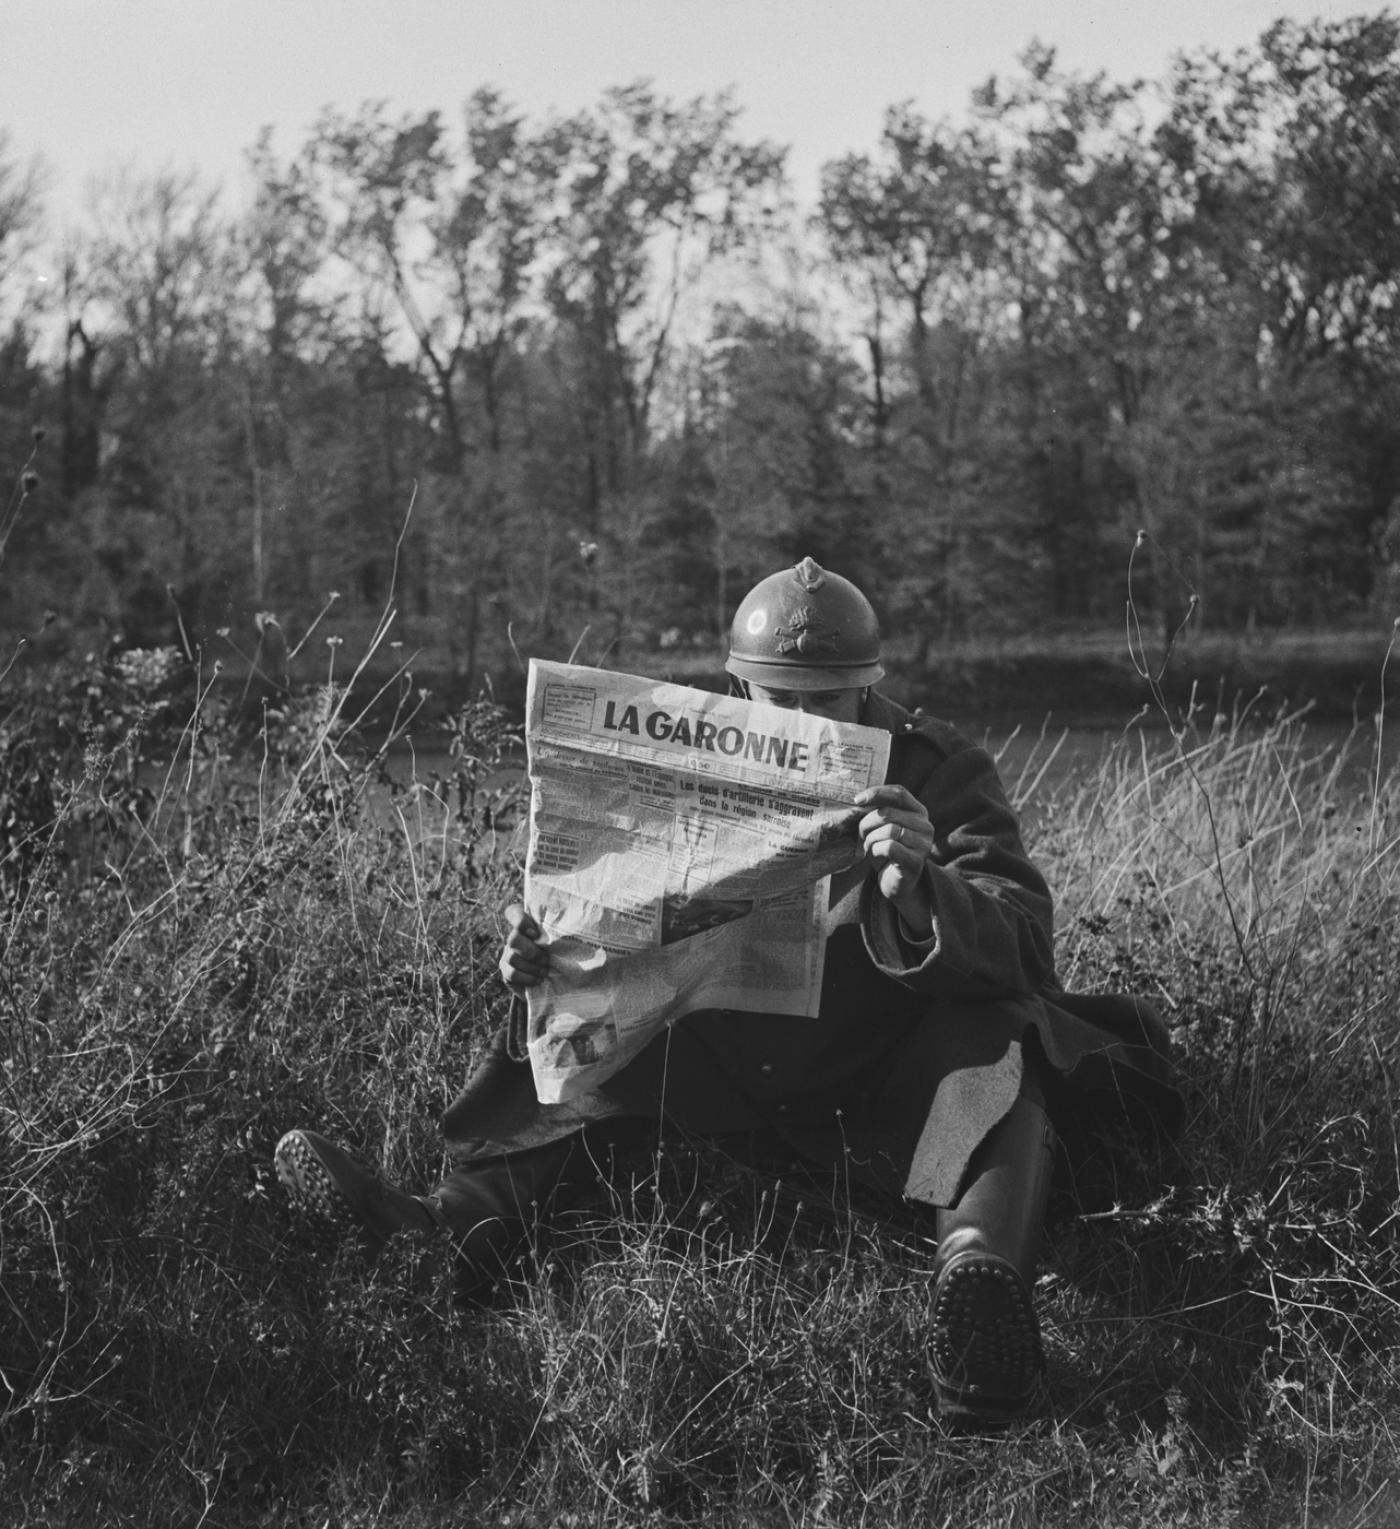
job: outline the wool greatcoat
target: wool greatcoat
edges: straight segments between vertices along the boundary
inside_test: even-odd
[[[1054,1115],[1081,1129],[1089,1116],[1174,1130],[1180,1114],[1165,1026],[1151,1004],[1137,997],[1067,995],[1054,978],[1051,893],[1024,850],[1017,821],[989,755],[948,725],[871,691],[860,720],[893,734],[887,780],[905,786],[926,807],[936,837],[924,875],[933,913],[931,937],[912,938],[864,862],[831,878],[828,946],[818,1018],[710,1010],[690,1014],[671,1026],[599,1090],[560,1105],[539,1104],[524,1053],[522,1002],[444,1117],[444,1134],[458,1169],[559,1140],[595,1122],[640,1116],[697,1136],[761,1132],[815,1166],[835,1169],[860,1184],[935,1206],[955,1204],[973,1151],[1013,1104],[1031,1070]]]

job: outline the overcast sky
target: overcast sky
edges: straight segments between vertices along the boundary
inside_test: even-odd
[[[117,165],[198,170],[237,200],[245,189],[242,156],[264,124],[273,124],[280,153],[295,152],[321,107],[385,98],[401,109],[456,111],[474,88],[492,83],[531,115],[589,105],[608,86],[646,77],[677,99],[734,86],[748,134],[788,145],[798,194],[814,195],[819,164],[841,153],[873,147],[886,105],[912,98],[928,116],[962,116],[972,88],[990,74],[1015,72],[1017,54],[1035,37],[1058,46],[1063,66],[1122,79],[1163,76],[1173,52],[1207,46],[1227,51],[1251,43],[1279,15],[1329,18],[1384,9],[1380,4],[1331,5],[1317,0],[984,0],[974,5],[937,0],[1,0],[0,122],[20,156],[42,155],[52,170],[49,203],[59,223],[78,215],[88,180]]]

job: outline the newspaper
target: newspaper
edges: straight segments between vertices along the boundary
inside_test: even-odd
[[[525,884],[526,905],[550,946],[550,975],[528,991],[528,1046],[537,1095],[543,1103],[567,1101],[607,1080],[668,1023],[705,1007],[813,1017],[821,994],[829,876],[859,860],[857,792],[885,779],[890,739],[883,731],[666,683],[579,666],[532,660],[526,697],[531,813]]]

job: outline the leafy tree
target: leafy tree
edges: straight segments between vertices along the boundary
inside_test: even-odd
[[[1266,32],[1259,45],[1227,59],[1208,53],[1180,59],[1171,79],[1171,112],[1161,131],[1162,144],[1192,205],[1195,245],[1218,275],[1213,327],[1239,335],[1239,405],[1269,414],[1275,428],[1246,477],[1284,507],[1293,531],[1284,539],[1292,578],[1307,596],[1328,587],[1334,600],[1364,597],[1373,567],[1372,553],[1400,484],[1400,245],[1400,21],[1386,13],[1303,25],[1282,20]],[[1271,527],[1259,539],[1280,541]]]
[[[1065,502],[1083,516],[1087,495],[1058,493],[1059,464],[1081,461],[1083,453],[1056,448],[1070,418],[1069,397],[1083,396],[1080,344],[1064,342],[1064,317],[1047,315],[1045,291],[1056,292],[1054,235],[1025,191],[1026,138],[1007,127],[1014,106],[990,87],[983,95],[984,116],[965,129],[925,121],[907,105],[888,113],[877,154],[848,156],[825,170],[820,225],[836,258],[857,272],[869,292],[867,350],[876,493],[892,505],[883,552],[893,573],[890,587],[899,625],[926,635],[1000,629],[1051,603],[1047,542],[1057,570],[1084,568],[1083,546],[1059,550],[1056,517]],[[1064,579],[1053,582],[1055,608],[1073,607]],[[887,336],[889,313],[895,320],[894,344]]]
[[[98,190],[94,205],[95,232],[74,252],[70,285],[69,355],[79,345],[79,364],[101,368],[102,376],[89,382],[89,401],[101,401],[102,456],[99,475],[78,506],[101,579],[90,580],[86,595],[92,611],[131,639],[145,643],[170,638],[175,620],[170,597],[211,622],[224,616],[234,592],[243,535],[232,316],[236,307],[237,263],[229,229],[218,213],[216,197],[190,176],[166,172],[144,179],[125,173]]]
[[[15,279],[23,263],[40,245],[44,228],[44,195],[47,173],[41,161],[33,159],[21,164],[13,148],[10,132],[0,126],[0,320],[14,321],[18,314],[16,309],[28,305],[15,289]]]
[[[768,145],[743,143],[735,134],[739,111],[728,94],[673,105],[641,82],[607,91],[598,108],[548,123],[538,136],[537,152],[551,165],[555,200],[548,217],[549,247],[544,266],[544,296],[562,331],[560,352],[586,444],[583,531],[597,536],[605,498],[626,490],[630,469],[650,443],[653,407],[671,350],[680,304],[707,265],[762,228],[781,190],[782,154]]]
[[[45,517],[39,514],[53,493],[35,470],[42,465],[33,431],[43,427],[50,400],[49,390],[35,354],[35,322],[41,314],[35,286],[23,280],[24,263],[37,248],[43,231],[45,171],[38,160],[21,163],[11,147],[10,135],[0,127],[0,559],[8,558],[11,566],[42,567],[40,559],[27,557],[29,547],[43,545]],[[22,581],[31,596],[37,593],[32,576]],[[33,625],[33,607],[24,610],[25,625]],[[9,660],[0,655],[0,669]]]
[[[891,299],[908,327],[910,376],[920,404],[919,433],[943,459],[957,443],[966,354],[955,355],[951,372],[939,365],[937,333],[967,335],[970,349],[996,325],[990,300],[998,290],[1002,233],[1010,214],[1002,165],[993,144],[974,130],[925,121],[907,103],[888,111],[876,154],[851,154],[824,168],[818,222],[837,259],[864,268],[871,284],[872,326],[866,336],[876,404],[875,429],[884,433],[887,365],[881,320]]]

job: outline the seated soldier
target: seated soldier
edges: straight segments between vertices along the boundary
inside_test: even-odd
[[[1050,892],[1029,859],[991,758],[944,722],[906,710],[872,688],[884,676],[875,611],[855,585],[808,559],[757,584],[736,611],[726,667],[739,693],[756,700],[890,731],[888,779],[858,796],[861,862],[831,878],[828,943],[817,1019],[710,1010],[684,1016],[599,1089],[562,1105],[537,1102],[516,1014],[443,1119],[455,1171],[424,1197],[387,1185],[313,1131],[290,1131],[276,1148],[277,1172],[296,1201],[376,1237],[442,1228],[453,1234],[469,1278],[490,1282],[527,1238],[532,1212],[598,1173],[602,1143],[630,1125],[668,1125],[694,1136],[780,1143],[803,1162],[870,1189],[932,1206],[937,1239],[930,1340],[933,1375],[946,1414],[984,1423],[1016,1414],[1031,1396],[1042,1360],[1032,1289],[1055,1152],[1051,1111],[1078,1122],[1098,1111],[1173,1127],[1179,1112],[1162,1024],[1148,1004],[1131,998],[1067,996],[1055,985]],[[528,913],[512,907],[500,975],[518,993],[548,976],[551,951]]]

